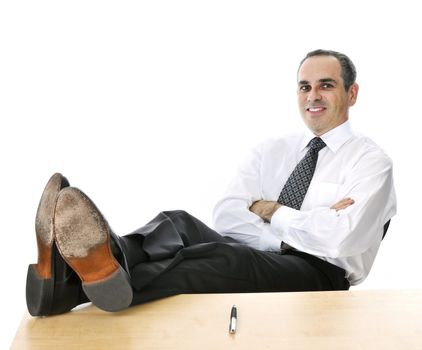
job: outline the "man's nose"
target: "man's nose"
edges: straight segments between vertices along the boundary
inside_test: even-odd
[[[308,102],[317,101],[321,100],[321,95],[317,89],[313,89],[308,93],[307,98]]]

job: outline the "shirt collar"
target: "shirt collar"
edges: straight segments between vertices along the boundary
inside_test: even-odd
[[[348,120],[340,125],[320,136],[330,150],[334,153],[353,136],[353,132],[349,121]],[[315,136],[312,132],[308,129],[305,134],[302,142],[301,149],[304,150],[309,143]]]

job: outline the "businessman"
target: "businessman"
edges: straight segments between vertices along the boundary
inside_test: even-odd
[[[344,290],[363,281],[369,273],[384,234],[396,210],[391,160],[373,141],[354,132],[349,122],[349,108],[355,104],[359,89],[354,65],[346,55],[334,51],[318,50],[308,53],[300,63],[297,75],[297,91],[299,110],[307,129],[302,133],[267,141],[258,146],[241,166],[222,199],[215,205],[213,230],[196,218],[181,210],[160,213],[146,225],[126,236],[119,236],[112,232],[105,218],[87,195],[75,188],[60,174],[54,174],[47,184],[41,198],[36,217],[36,233],[38,248],[38,262],[28,267],[26,292],[28,311],[35,316],[63,313],[82,303],[90,301],[103,310],[116,311],[151,300],[182,293],[277,292],[289,291]]]

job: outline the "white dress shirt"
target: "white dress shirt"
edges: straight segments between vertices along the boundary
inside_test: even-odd
[[[314,136],[309,130],[302,134],[264,142],[254,150],[248,159],[240,168],[236,176],[229,186],[224,196],[216,205],[213,216],[215,229],[223,235],[228,235],[256,249],[268,251],[279,251],[281,241],[301,251],[311,254],[346,270],[346,277],[352,285],[362,282],[370,271],[382,239],[384,225],[396,212],[396,200],[393,182],[392,163],[389,157],[369,138],[355,134],[348,121],[321,136],[327,146],[320,151],[314,175],[300,210],[282,206],[275,212],[270,223],[266,223],[249,209],[253,202],[260,200],[277,201],[283,187],[294,168],[307,152],[307,145]],[[346,197],[351,198],[356,202],[346,209],[337,211],[329,207]]]

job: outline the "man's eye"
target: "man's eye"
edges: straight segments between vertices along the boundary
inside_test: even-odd
[[[331,84],[329,83],[325,83],[320,86],[324,89],[329,89],[335,87]]]
[[[310,91],[310,86],[308,85],[304,85],[300,86],[299,90],[302,92],[306,92]]]

